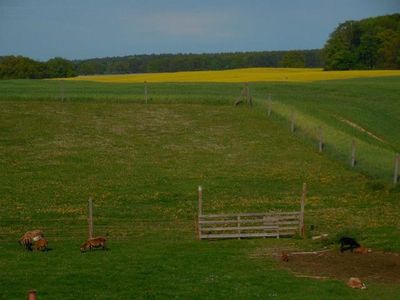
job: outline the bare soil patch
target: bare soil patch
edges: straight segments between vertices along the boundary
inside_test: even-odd
[[[281,266],[288,269],[296,276],[303,277],[307,277],[319,279],[332,279],[347,280],[351,277],[358,277],[367,282],[394,283],[400,283],[400,254],[379,251],[375,251],[365,254],[357,254],[349,252],[342,253],[336,249],[329,251],[311,254],[303,254],[289,253],[289,262],[281,261],[279,256]]]

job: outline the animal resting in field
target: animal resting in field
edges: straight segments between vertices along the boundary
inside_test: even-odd
[[[286,252],[282,252],[281,256],[281,260],[285,262],[288,262],[289,260],[289,256]]]
[[[347,284],[350,288],[359,289],[366,289],[366,285],[358,278],[354,277],[352,277],[348,280]]]
[[[355,248],[353,252],[359,254],[365,254],[371,251],[371,250],[368,249],[362,246]]]
[[[81,245],[80,250],[81,252],[85,252],[89,250],[98,249],[106,249],[106,239],[103,237],[97,237],[95,238],[91,238]]]
[[[347,250],[350,250],[352,253],[353,251],[353,250],[360,247],[360,245],[355,239],[348,237],[342,237],[339,241],[341,245],[340,246],[340,251],[343,252]]]
[[[32,245],[36,242],[44,238],[43,232],[40,230],[34,230],[30,231],[27,231],[19,240],[19,244],[25,247],[26,250],[32,251]]]
[[[45,251],[49,250],[48,247],[48,240],[43,238],[37,241],[33,244],[32,250],[39,251]]]

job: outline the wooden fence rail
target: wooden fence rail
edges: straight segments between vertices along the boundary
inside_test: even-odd
[[[203,214],[202,207],[202,188],[199,186],[198,201],[198,208],[199,208],[197,225],[198,235],[198,239],[208,239],[249,238],[274,237],[276,238],[292,236],[299,232],[303,237],[304,233],[304,208],[305,200],[306,186],[304,183],[303,190],[303,194],[301,200],[301,207],[300,211],[290,212],[275,212],[253,213],[219,214]]]
[[[212,217],[205,215],[201,215],[199,218],[199,235],[200,239],[227,238],[265,237],[277,237],[294,235],[299,229],[299,212],[288,214],[271,213],[269,212],[264,214],[257,213],[255,214],[231,214],[226,216]]]

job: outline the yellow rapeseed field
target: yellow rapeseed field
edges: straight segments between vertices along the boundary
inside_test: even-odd
[[[67,80],[76,80],[93,81],[109,83],[141,83],[145,81],[154,83],[161,82],[253,82],[261,82],[265,81],[284,82],[308,82],[324,80],[331,80],[346,79],[367,77],[400,76],[400,70],[384,70],[362,71],[323,71],[322,69],[300,68],[247,68],[243,69],[238,69],[219,71],[194,71],[184,72],[162,73],[131,74],[117,75],[108,75],[78,76]]]

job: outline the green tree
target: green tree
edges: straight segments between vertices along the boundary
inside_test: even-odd
[[[0,79],[12,79],[23,78],[30,79],[41,78],[45,77],[45,67],[43,63],[35,61],[29,58],[20,56],[9,56],[3,57],[0,61]]]
[[[399,60],[400,58],[400,32],[396,32],[390,29],[378,33],[378,37],[381,42],[380,46],[377,52],[378,59],[378,63],[379,67],[389,69],[396,69],[400,68]]]
[[[295,68],[304,68],[306,65],[305,59],[305,55],[299,51],[290,51],[285,54],[280,62],[280,66],[282,67]]]
[[[359,62],[361,66],[367,69],[372,69],[376,68],[377,64],[378,56],[378,51],[380,43],[380,39],[377,37],[371,34],[365,34],[365,35],[361,37],[361,40],[360,45],[358,49],[358,54]]]
[[[58,57],[57,57],[47,61],[46,65],[47,73],[47,77],[53,78],[57,78],[72,77],[77,75],[74,64],[68,60]]]
[[[390,69],[395,69],[400,68],[400,13],[391,15],[383,16],[356,21],[348,21],[341,24],[331,34],[323,50],[325,61],[325,70],[371,69],[377,68]]]
[[[79,65],[79,69],[78,70],[79,74],[85,75],[102,74],[104,71],[103,65],[100,63],[94,60],[89,60]]]
[[[346,70],[353,69],[356,64],[356,56],[353,54],[355,46],[360,43],[360,36],[358,27],[354,21],[347,21],[347,22],[340,24],[334,32],[330,36],[324,48],[325,62],[325,69],[330,70]]]

